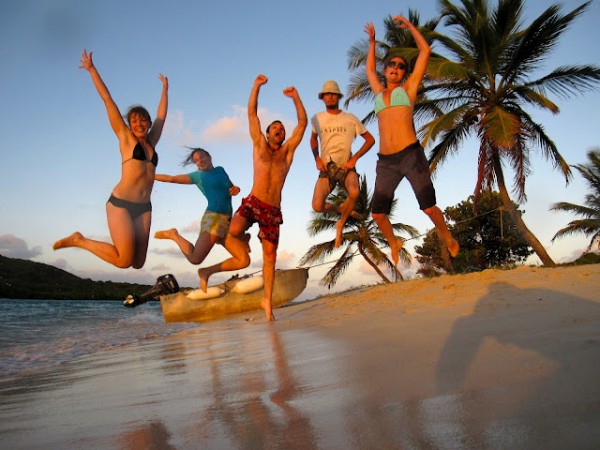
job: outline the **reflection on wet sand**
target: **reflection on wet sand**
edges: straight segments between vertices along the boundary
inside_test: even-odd
[[[87,356],[60,368],[20,379],[8,377],[0,382],[0,434],[4,448],[136,448],[343,449],[399,449],[594,448],[589,444],[600,442],[600,410],[599,304],[576,297],[538,289],[531,291],[495,284],[466,306],[458,304],[406,314],[406,308],[391,308],[375,316],[376,324],[359,314],[336,329],[336,321],[325,321],[329,327],[318,324],[322,311],[307,311],[312,305],[300,305],[307,317],[296,327],[292,311],[287,315],[292,319],[271,324],[261,321],[226,320],[197,326]],[[561,315],[561,311],[577,311],[577,315]],[[537,323],[531,317],[548,315]]]
[[[171,436],[164,424],[157,422],[150,422],[131,431],[127,432],[120,436],[115,447],[124,450],[146,450],[155,449],[173,450],[177,449],[169,443]]]
[[[266,329],[256,330],[238,336],[235,340],[239,346],[236,350],[219,354],[219,347],[212,344],[210,335],[208,336],[207,351],[210,356],[206,361],[210,364],[211,402],[197,427],[187,427],[186,436],[199,442],[211,442],[220,441],[222,445],[231,446],[235,448],[272,448],[301,449],[314,448],[316,444],[309,420],[291,402],[302,394],[290,368],[282,339],[274,327],[267,325]]]

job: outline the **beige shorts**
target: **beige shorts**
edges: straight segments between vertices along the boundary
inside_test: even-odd
[[[219,237],[221,239],[225,238],[227,235],[231,217],[230,215],[223,214],[217,213],[210,211],[206,211],[203,216],[201,220],[201,226],[200,233],[208,233],[215,236]]]

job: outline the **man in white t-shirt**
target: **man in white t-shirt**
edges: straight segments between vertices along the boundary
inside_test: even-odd
[[[316,114],[311,118],[312,130],[310,142],[319,176],[315,186],[312,204],[314,211],[341,215],[336,224],[336,233],[335,248],[339,247],[342,242],[342,236],[345,223],[351,215],[356,218],[361,217],[353,210],[359,195],[359,180],[355,167],[357,160],[365,154],[374,144],[374,138],[362,123],[355,115],[340,110],[339,101],[343,96],[336,81],[329,80],[325,82],[321,91],[317,96],[324,102],[326,110]],[[338,207],[326,201],[328,196],[338,184],[348,192],[347,199]],[[359,150],[353,156],[351,150],[354,139],[360,135],[365,141]],[[321,151],[319,155],[319,141],[321,145]]]

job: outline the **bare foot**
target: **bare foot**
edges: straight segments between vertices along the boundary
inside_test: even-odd
[[[456,257],[459,252],[460,248],[459,243],[453,238],[452,237],[449,243],[447,243],[447,247],[450,254],[452,258]]]
[[[399,253],[401,250],[403,246],[403,242],[399,237],[395,237],[395,242],[391,243],[390,244],[392,260],[393,260],[395,266],[397,267],[399,262]]]
[[[265,311],[265,315],[268,320],[271,321],[275,321],[275,318],[272,312],[272,308],[271,301],[264,298],[263,297],[260,304],[261,308]]]
[[[343,236],[343,229],[345,224],[341,223],[341,219],[336,222],[336,231],[335,248],[339,248],[342,242]]]
[[[210,275],[207,271],[206,269],[201,268],[197,270],[199,271],[198,272],[200,283],[200,288],[203,292],[207,292],[207,288],[208,280]]]
[[[59,240],[54,243],[53,248],[55,250],[63,248],[71,247],[76,246],[77,241],[79,241],[83,239],[83,235],[79,232],[74,232],[69,236],[65,238]]]
[[[157,239],[173,239],[174,235],[178,232],[175,228],[174,228],[167,230],[157,231],[154,236]]]
[[[361,214],[355,211],[352,211],[350,215],[352,217],[357,220],[363,220],[364,218],[365,217]]]

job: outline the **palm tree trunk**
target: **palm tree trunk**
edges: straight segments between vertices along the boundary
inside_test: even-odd
[[[366,254],[359,245],[358,249],[360,253],[366,261],[378,274],[382,279],[385,283],[391,284],[391,282],[379,268]],[[400,273],[400,278],[402,279],[401,275]]]
[[[528,228],[522,219],[521,215],[515,207],[508,193],[504,180],[502,169],[498,161],[494,162],[497,182],[504,206],[513,220],[519,232],[532,248],[542,262],[544,266],[551,267],[556,267],[555,263],[548,254],[542,244],[532,232]]]

